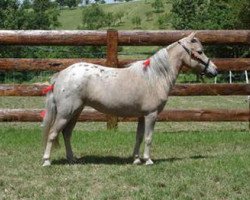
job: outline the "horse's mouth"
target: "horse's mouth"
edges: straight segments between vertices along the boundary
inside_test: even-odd
[[[216,77],[218,74],[218,72],[216,71],[214,72],[207,72],[206,75],[207,77],[212,78]]]

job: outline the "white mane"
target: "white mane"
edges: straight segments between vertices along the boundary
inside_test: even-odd
[[[146,67],[144,65],[145,60],[137,61],[131,64],[129,67],[133,72],[139,75],[149,81],[149,83],[153,85],[157,84],[161,84],[162,86],[166,86],[166,82],[170,87],[172,86],[174,81],[175,81],[174,70],[170,64],[169,62],[169,58],[168,51],[169,47],[160,50],[148,59],[150,59],[150,65]]]

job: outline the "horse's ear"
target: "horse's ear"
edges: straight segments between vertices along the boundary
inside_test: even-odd
[[[190,40],[194,39],[194,38],[196,34],[196,32],[192,32],[188,37]]]

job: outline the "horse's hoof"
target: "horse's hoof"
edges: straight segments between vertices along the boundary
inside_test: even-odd
[[[139,165],[143,163],[141,161],[140,158],[136,158],[133,163],[135,165]]]
[[[52,165],[51,164],[51,162],[49,160],[45,160],[42,166],[44,167]]]
[[[145,165],[153,165],[154,164],[152,160],[151,159],[147,159],[149,160],[146,160]]]

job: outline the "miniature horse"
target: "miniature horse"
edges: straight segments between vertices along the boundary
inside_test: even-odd
[[[145,147],[143,157],[146,165],[153,164],[150,155],[150,150],[155,122],[158,115],[163,109],[169,96],[169,93],[175,82],[182,66],[184,64],[194,69],[200,73],[206,74],[212,77],[217,75],[217,69],[213,62],[204,54],[202,45],[198,39],[194,37],[196,33],[193,33],[188,36],[162,49],[145,61],[136,61],[126,68],[120,69],[109,68],[94,64],[82,62],[74,64],[55,75],[52,79],[53,90],[47,92],[46,105],[46,114],[44,118],[44,128],[45,150],[43,158],[44,161],[43,166],[50,165],[50,156],[52,145],[58,138],[58,134],[62,131],[66,149],[66,156],[69,162],[73,162],[73,154],[70,141],[73,129],[80,114],[85,106],[90,106],[101,112],[122,117],[138,117],[138,123],[135,146],[133,152],[134,160],[134,164],[140,164],[141,162],[139,150],[144,136],[145,139]]]

